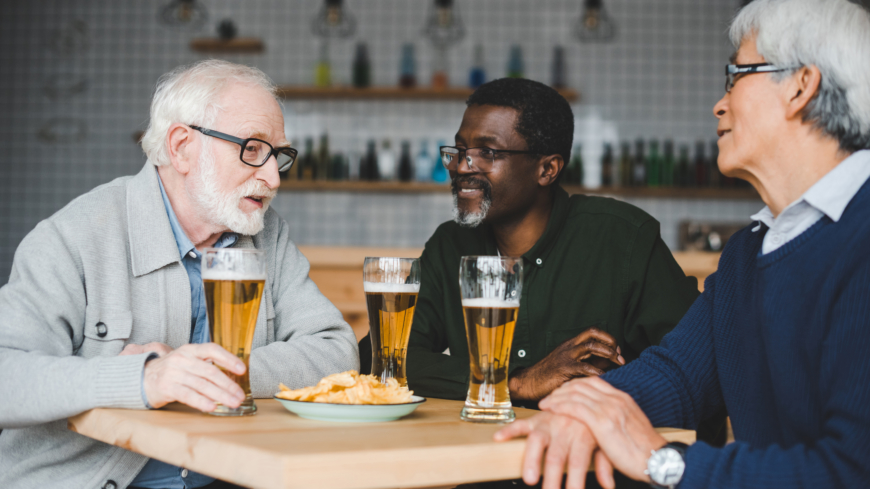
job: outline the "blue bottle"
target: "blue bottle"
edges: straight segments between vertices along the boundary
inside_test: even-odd
[[[435,150],[435,157],[433,161],[432,172],[432,181],[438,183],[444,183],[449,181],[449,175],[447,170],[441,161],[440,147],[446,145],[443,140],[439,140]]]
[[[430,179],[432,171],[432,160],[428,152],[428,143],[425,139],[420,141],[420,150],[416,158],[415,165],[415,179],[419,182],[426,182]]]
[[[476,89],[484,83],[486,82],[486,75],[484,67],[483,52],[483,46],[479,44],[475,46],[474,51],[473,64],[469,76],[469,85],[471,89]]]

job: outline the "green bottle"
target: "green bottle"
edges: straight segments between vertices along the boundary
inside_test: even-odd
[[[298,180],[313,180],[313,175],[315,163],[315,157],[313,153],[313,138],[305,138],[305,150],[298,164],[297,170]]]
[[[684,144],[680,146],[679,155],[675,172],[675,185],[681,187],[687,187],[691,185],[690,168],[689,146]]]
[[[646,162],[647,185],[650,187],[659,187],[661,184],[661,174],[662,160],[659,151],[659,143],[656,139],[650,142],[650,150]]]
[[[565,168],[566,173],[564,179],[564,183],[572,185],[582,185],[584,177],[582,154],[582,144],[576,144],[572,153],[571,159],[566,169]]]
[[[619,163],[619,182],[622,187],[628,187],[632,186],[632,158],[630,152],[630,143],[624,140],[621,144],[620,158]]]
[[[660,184],[665,187],[670,187],[674,185],[674,175],[675,165],[674,144],[672,140],[666,140],[664,143],[664,152],[661,165],[661,177]]]
[[[326,180],[331,179],[331,175],[329,145],[328,135],[325,133],[321,136],[320,141],[314,174],[314,178],[317,180]]]

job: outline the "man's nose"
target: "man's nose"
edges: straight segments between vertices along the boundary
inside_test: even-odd
[[[727,93],[715,104],[713,109],[715,117],[720,118],[724,116],[727,112],[728,106],[728,100],[729,94]]]
[[[466,155],[458,161],[457,166],[456,172],[460,174],[466,174],[479,173],[479,171],[471,162],[471,158]]]
[[[276,156],[272,154],[263,166],[259,167],[255,175],[257,179],[262,181],[271,189],[277,188],[280,184],[280,178],[278,170],[278,166]]]

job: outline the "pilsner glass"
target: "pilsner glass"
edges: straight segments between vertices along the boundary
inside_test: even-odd
[[[204,285],[211,340],[242,360],[246,367],[245,374],[237,375],[222,369],[228,377],[238,383],[245,393],[245,399],[239,407],[234,409],[218,403],[216,410],[208,414],[223,416],[242,416],[255,414],[257,409],[252,397],[248,370],[251,348],[266,277],[266,267],[265,254],[261,250],[227,248],[217,249],[209,248],[203,253],[201,273]]]
[[[406,367],[407,345],[420,286],[420,268],[418,259],[383,257],[366,257],[364,263],[364,288],[368,309],[372,350],[372,366],[371,373],[384,382],[390,378],[395,378],[401,386],[407,386]]]
[[[523,278],[522,259],[498,256],[466,256],[461,259],[459,278],[469,352],[470,376],[468,395],[460,418],[465,421],[488,423],[499,423],[512,422],[516,417],[511,405],[508,384],[508,367],[515,325],[518,316]]]

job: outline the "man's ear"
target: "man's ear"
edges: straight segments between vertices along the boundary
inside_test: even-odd
[[[540,186],[549,186],[553,184],[564,167],[565,163],[561,155],[552,155],[546,157],[541,160],[538,166],[538,182]]]
[[[190,171],[192,163],[199,156],[199,142],[192,128],[184,124],[175,123],[170,126],[167,134],[166,143],[170,161],[173,167],[181,174],[185,175]]]
[[[821,73],[817,66],[805,66],[798,69],[788,84],[788,93],[789,98],[786,109],[786,114],[789,119],[796,117],[803,117],[804,111],[809,103],[819,92],[821,83]]]

